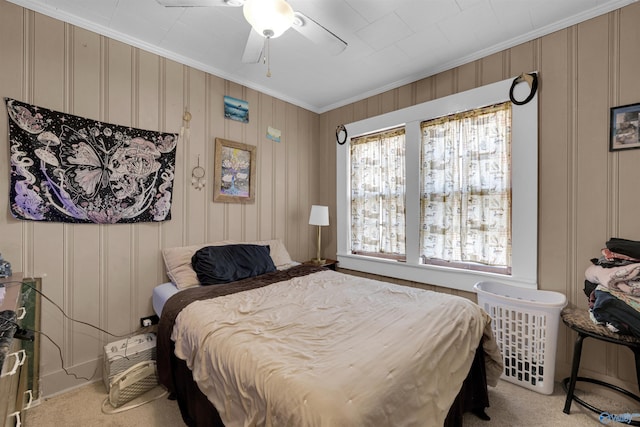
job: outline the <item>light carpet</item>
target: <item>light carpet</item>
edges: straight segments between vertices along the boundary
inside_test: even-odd
[[[110,415],[102,414],[101,406],[106,396],[105,386],[100,382],[96,382],[43,401],[38,405],[26,411],[23,425],[29,427],[98,427],[147,427],[184,426],[177,403],[164,397],[125,412]],[[574,402],[569,415],[563,413],[565,395],[560,385],[556,383],[553,395],[543,395],[505,381],[501,380],[496,388],[489,388],[490,407],[485,411],[491,417],[491,421],[484,421],[471,414],[465,414],[463,427],[511,427],[544,426],[563,427],[586,426],[601,426],[597,415],[585,409]],[[640,412],[640,405],[625,403],[628,407],[601,395],[583,392],[582,395],[585,400],[611,413],[620,414],[624,412]],[[144,395],[131,402],[144,400]],[[159,391],[155,389],[146,394],[151,394]],[[430,427],[427,419],[424,425]],[[612,422],[611,425],[625,425]]]

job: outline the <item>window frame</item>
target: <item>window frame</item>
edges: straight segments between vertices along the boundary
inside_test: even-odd
[[[512,106],[512,266],[510,275],[420,263],[418,234],[420,217],[419,195],[420,123],[430,119],[508,101],[512,78],[498,82],[344,125],[349,136],[343,145],[336,144],[336,197],[337,257],[341,268],[354,270],[471,292],[475,283],[486,280],[529,288],[537,289],[538,135],[538,99],[537,92],[528,104]],[[397,127],[405,125],[406,151],[406,260],[401,262],[350,253],[350,138]],[[526,98],[528,91],[527,84],[519,84],[514,89],[516,99]]]
[[[369,144],[371,139],[379,141],[382,139],[389,139],[391,134],[402,134],[404,147],[406,147],[406,138],[404,126],[398,126],[400,127],[385,130],[364,135],[361,135],[353,139],[364,139],[368,141],[356,143],[365,145]],[[404,261],[406,250],[401,253],[387,252],[377,252],[362,250],[363,249],[353,250],[353,243],[350,240],[351,253],[368,256],[382,258]],[[350,196],[350,221],[353,221],[353,193]],[[353,163],[350,163],[350,183],[352,182],[353,176]],[[403,201],[403,207],[406,200],[406,182],[404,183],[405,189],[402,195]],[[383,200],[384,198],[381,185],[377,192]],[[353,148],[351,142],[353,138],[350,142],[350,157]],[[406,153],[404,159],[406,162]],[[383,209],[381,207],[380,212],[381,213]],[[380,223],[382,222],[379,217]],[[403,235],[405,234],[403,229]]]
[[[423,233],[425,226],[422,222],[423,214],[422,210],[424,201],[422,197],[425,183],[424,168],[424,153],[422,149],[425,145],[425,140],[424,129],[432,126],[432,122],[438,122],[436,126],[443,123],[453,123],[460,124],[461,121],[465,121],[472,117],[485,116],[492,113],[504,110],[508,110],[505,114],[509,117],[509,121],[503,123],[507,127],[505,135],[507,140],[506,147],[507,151],[506,156],[509,163],[507,167],[509,181],[503,191],[508,194],[508,199],[509,207],[511,204],[511,177],[512,171],[511,166],[511,128],[513,103],[508,101],[500,103],[484,106],[474,109],[461,112],[457,114],[449,115],[423,121],[420,123],[421,139],[420,144],[421,148],[420,179],[421,213],[420,211],[421,224],[419,232],[422,245]],[[423,264],[446,266],[454,268],[492,272],[503,275],[511,275],[511,265],[497,265],[487,264],[480,262],[458,260],[452,261],[442,258],[433,257],[429,259],[424,253],[424,248],[421,248],[421,259]],[[511,253],[511,239],[509,234],[505,243],[508,249]],[[508,220],[509,224],[509,233],[511,230],[511,211],[509,210]],[[469,196],[464,189],[460,189],[462,198]]]

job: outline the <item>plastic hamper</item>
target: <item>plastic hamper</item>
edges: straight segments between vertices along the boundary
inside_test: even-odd
[[[478,304],[491,316],[493,333],[502,353],[504,368],[501,378],[508,381],[543,394],[552,394],[554,387],[555,361],[560,314],[567,302],[565,295],[556,292],[522,288],[495,282],[483,281],[475,284],[473,288],[477,291]]]

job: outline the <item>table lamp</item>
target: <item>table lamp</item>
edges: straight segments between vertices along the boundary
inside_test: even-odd
[[[311,261],[317,264],[324,264],[326,260],[321,258],[321,226],[329,226],[329,215],[328,206],[312,205],[309,220],[309,225],[317,225],[317,253],[316,258]]]

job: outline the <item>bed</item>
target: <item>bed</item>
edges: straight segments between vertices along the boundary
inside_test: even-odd
[[[463,411],[472,410],[481,415],[488,404],[487,385],[496,385],[502,369],[502,358],[491,332],[489,316],[478,306],[465,298],[354,276],[317,266],[301,265],[292,261],[280,241],[252,242],[250,246],[264,246],[272,263],[267,272],[207,286],[200,285],[201,263],[194,258],[194,266],[189,265],[188,257],[209,249],[206,268],[217,269],[221,252],[248,245],[225,242],[162,251],[170,281],[154,292],[154,308],[159,311],[157,362],[160,381],[178,401],[185,423],[190,426],[388,426],[461,425]]]

